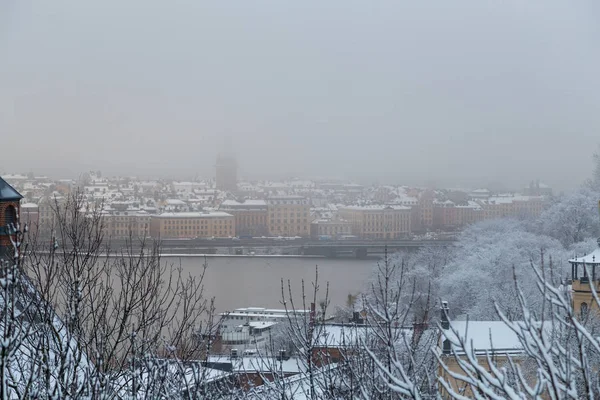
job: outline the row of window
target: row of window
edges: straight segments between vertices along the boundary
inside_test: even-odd
[[[122,236],[132,234],[137,235],[144,234],[147,232],[143,230],[134,231],[136,230],[122,229],[116,229],[118,230],[113,230],[110,234],[110,235],[117,236]]]
[[[290,211],[289,214],[287,210],[282,211],[278,210],[276,211],[274,211],[270,212],[270,215],[284,215],[297,216],[299,217],[303,215],[306,216],[308,216],[308,211],[300,212]]]
[[[113,223],[108,226],[110,226],[114,228],[117,227],[117,228],[124,227],[137,227],[148,228],[148,223],[138,224],[139,223],[130,222],[126,223],[116,222],[118,223]]]
[[[370,227],[386,227],[384,226],[391,227],[395,227],[404,226],[408,225],[408,221],[397,222],[396,220],[396,222],[392,222],[388,223],[384,222],[368,222],[364,224],[365,226]]]
[[[162,233],[162,234],[166,236],[174,236],[187,235],[210,236],[230,236],[234,233],[231,231],[213,231],[209,230],[183,231],[179,230],[179,231],[168,230]]]
[[[365,232],[364,237],[368,238],[389,239],[393,239],[398,238],[404,236],[400,233],[391,233],[387,232],[389,233],[373,233],[369,234]]]
[[[266,221],[266,216],[261,218],[251,217],[238,217],[237,220],[240,221],[247,222],[245,223],[251,222],[255,222],[257,223]]]
[[[234,229],[234,225],[214,226],[206,226],[168,226],[160,228],[166,231],[192,231],[221,230],[230,230]]]
[[[407,232],[409,231],[408,227],[404,227],[401,229],[390,229],[372,228],[367,228],[363,231],[368,233],[371,232],[384,232],[388,231],[388,233],[403,232]]]
[[[269,204],[276,205],[305,205],[307,204],[306,200],[269,200]]]
[[[391,215],[385,215],[387,216],[381,215],[367,215],[369,214],[365,215],[365,220],[373,221],[374,220],[393,220],[406,219],[410,218],[407,214],[402,215],[397,215],[399,214]]]
[[[130,220],[140,220],[138,219],[148,220],[151,218],[147,216],[121,216],[123,217],[115,216],[105,216],[104,218],[111,220],[121,221]]]
[[[185,220],[165,221],[166,226],[167,225],[179,225],[177,226],[186,225],[190,226],[193,225],[206,225],[210,222],[214,222],[216,224],[221,225],[225,224],[225,225],[229,224],[229,225],[233,224],[231,220],[218,219],[216,220]]]

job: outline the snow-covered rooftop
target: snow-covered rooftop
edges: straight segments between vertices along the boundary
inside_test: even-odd
[[[381,205],[370,205],[358,206],[355,205],[351,206],[345,206],[341,208],[348,210],[365,211],[383,211],[387,209],[398,210],[411,210],[411,208],[406,206],[401,206],[395,205],[391,206],[389,205],[385,206]]]
[[[252,389],[245,397],[250,400],[258,400],[282,397],[282,389],[285,394],[285,398],[297,400],[306,400],[314,398],[315,394],[319,398],[327,398],[330,394],[328,391],[333,387],[342,386],[341,378],[344,374],[331,374],[331,372],[339,367],[339,364],[329,364],[314,371],[312,377],[306,374],[299,374],[284,378],[284,382],[277,382],[275,383],[267,381],[262,385]],[[316,385],[310,383],[310,379],[315,379],[319,382],[329,382],[329,385],[320,384]]]
[[[247,199],[246,201],[240,202],[233,200],[226,200],[221,203],[221,207],[231,207],[242,208],[246,206],[253,207],[266,207],[267,204],[266,201],[258,199]]]
[[[271,321],[252,321],[248,322],[248,324],[250,327],[258,329],[264,329],[269,328],[277,324],[277,322]]]
[[[232,312],[245,313],[254,313],[275,314],[300,313],[309,313],[311,310],[294,310],[278,309],[274,309],[259,307],[246,307],[244,308],[237,308]]]
[[[590,253],[582,257],[574,258],[569,260],[570,263],[583,263],[591,265],[596,264],[600,264],[600,248],[599,248]]]
[[[242,372],[246,373],[255,372],[260,372],[281,371],[285,373],[299,373],[304,371],[306,367],[303,361],[293,357],[286,360],[278,360],[274,357],[262,356],[240,356],[235,358],[225,355],[214,355],[208,357],[207,361],[210,363],[230,363],[231,365],[232,372]]]
[[[486,200],[482,200],[482,204],[510,204],[514,202],[542,201],[544,197],[537,196],[513,195],[507,195],[503,196],[496,196],[490,197]]]
[[[22,195],[20,194],[10,185],[3,179],[0,176],[0,201],[17,201],[21,199],[22,199]]]
[[[463,338],[468,351],[473,350],[478,354],[493,351],[503,353],[519,353],[523,351],[523,346],[517,334],[508,326],[502,321],[451,321],[451,329],[442,330],[443,338],[457,339],[458,337]],[[459,336],[454,333],[455,330]]]
[[[361,339],[364,339],[372,328],[364,326],[348,325],[320,325],[314,330],[315,346],[320,347],[327,347],[331,348],[348,347],[357,345]]]
[[[204,218],[225,217],[232,217],[232,215],[228,213],[224,212],[214,211],[209,212],[167,212],[157,215],[153,216],[153,218]]]
[[[168,205],[185,205],[187,204],[183,201],[179,199],[167,199],[165,203]]]

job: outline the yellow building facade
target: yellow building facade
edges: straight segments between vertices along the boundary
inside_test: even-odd
[[[371,206],[351,206],[343,207],[338,210],[339,216],[350,223],[352,227],[352,234],[361,238],[368,239],[398,239],[408,237],[411,232],[411,208],[404,206],[384,206],[375,205]]]
[[[571,291],[574,311],[584,317],[590,309],[594,309],[598,312],[598,306],[594,300],[591,285],[594,285],[596,292],[600,294],[600,247],[591,253],[585,256],[572,259],[568,261],[571,265]]]
[[[339,219],[316,219],[311,224],[311,239],[315,240],[321,237],[325,237],[333,239],[337,239],[342,237],[347,236],[352,234],[352,225],[347,221]]]
[[[235,228],[235,220],[233,215],[223,212],[180,212],[176,213],[164,213],[152,216],[150,222],[150,235],[154,238],[186,238],[190,239],[194,238],[229,237],[234,237],[236,233]]]
[[[291,237],[295,236],[306,237],[310,236],[310,206],[307,198],[300,196],[278,196],[276,197],[270,197],[266,200],[267,204],[268,216],[267,224],[268,224],[269,235]]]

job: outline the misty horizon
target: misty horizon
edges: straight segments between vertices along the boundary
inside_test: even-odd
[[[600,115],[596,111],[600,95],[599,58],[595,44],[600,37],[600,9],[595,2],[532,1],[527,3],[460,0],[449,3],[395,2],[365,3],[360,1],[292,4],[271,2],[235,3],[128,1],[108,0],[91,4],[65,0],[51,2],[7,0],[0,15],[0,50],[5,57],[0,66],[0,128],[4,148],[0,171],[73,178],[88,170],[101,170],[103,174],[166,178],[213,178],[217,153],[230,150],[237,156],[240,178],[261,179],[328,177],[368,183],[451,186],[484,186],[497,183],[516,190],[537,179],[559,190],[575,188],[591,175],[592,155],[600,141]]]

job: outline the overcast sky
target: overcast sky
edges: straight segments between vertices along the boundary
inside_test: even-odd
[[[304,1],[102,0],[0,0],[0,171],[34,172],[38,174],[74,175],[89,169],[100,169],[106,174],[135,174],[146,176],[212,177],[215,158],[229,137],[237,155],[241,175],[251,178],[297,175],[307,177],[326,176],[394,183],[462,185],[502,181],[517,188],[535,177],[559,188],[570,188],[590,176],[592,154],[600,139],[600,9],[597,0],[360,0]]]

